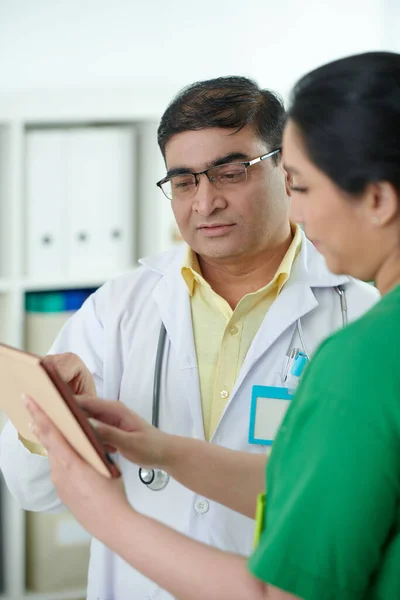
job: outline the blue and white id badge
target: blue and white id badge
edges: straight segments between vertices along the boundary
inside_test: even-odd
[[[282,423],[308,360],[307,355],[297,349],[291,355],[287,366],[287,370],[283,381],[287,387],[263,386],[253,386],[250,412],[249,443],[271,446]]]
[[[250,416],[249,436],[248,440],[250,444],[272,445],[293,397],[293,390],[284,387],[262,386],[253,386],[252,393]]]

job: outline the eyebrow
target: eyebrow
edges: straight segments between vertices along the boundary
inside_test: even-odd
[[[207,169],[236,161],[245,161],[250,160],[249,156],[243,153],[239,152],[236,152],[225,155],[207,163]],[[178,175],[194,173],[194,170],[187,167],[178,167],[167,171],[166,177],[169,178]]]

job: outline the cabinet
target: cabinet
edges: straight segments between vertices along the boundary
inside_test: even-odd
[[[21,348],[26,348],[26,295],[30,292],[56,291],[96,288],[112,277],[137,267],[138,257],[160,252],[172,246],[177,238],[171,207],[155,184],[165,173],[165,166],[158,148],[156,135],[159,117],[166,105],[160,94],[160,103],[134,91],[41,93],[0,97],[0,341]],[[0,600],[70,600],[84,598],[85,589],[63,589],[52,592],[30,592],[26,583],[27,577],[26,536],[42,525],[39,521],[33,525],[2,484],[1,490],[2,546],[4,589],[0,589]],[[61,521],[56,527],[61,536],[71,535],[71,527]],[[117,211],[105,200],[111,195],[122,200]],[[34,246],[40,243],[42,254],[35,252]],[[57,224],[49,230],[44,226],[49,223]]]

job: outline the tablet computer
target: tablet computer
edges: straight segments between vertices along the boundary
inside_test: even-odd
[[[80,455],[86,461],[100,473],[108,478],[117,477],[121,474],[80,407],[75,400],[71,390],[62,380],[53,366],[43,362],[41,357],[0,343],[0,407],[5,413],[23,438],[31,442],[40,443],[29,427],[31,418],[24,404],[22,395],[31,396],[61,431],[70,444]]]

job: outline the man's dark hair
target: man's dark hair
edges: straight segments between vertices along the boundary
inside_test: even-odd
[[[162,116],[158,131],[158,143],[164,158],[166,144],[174,134],[190,130],[200,130],[213,127],[228,128],[234,128],[239,132],[245,125],[251,125],[257,135],[267,146],[269,150],[280,148],[282,144],[282,137],[285,120],[285,112],[283,103],[279,96],[270,90],[262,90],[253,80],[240,76],[228,76],[195,83],[183,89],[172,101]]]

